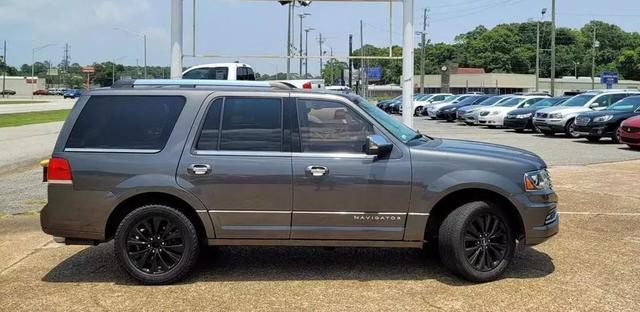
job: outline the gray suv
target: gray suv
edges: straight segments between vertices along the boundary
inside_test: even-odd
[[[74,106],[61,131],[44,176],[48,183],[48,202],[41,212],[41,229],[65,244],[99,244],[113,239],[116,257],[124,269],[143,284],[164,284],[178,281],[192,269],[203,246],[222,245],[328,246],[432,248],[450,270],[471,281],[482,282],[497,279],[513,259],[516,244],[535,245],[558,233],[557,199],[543,160],[528,151],[493,144],[432,138],[412,130],[358,96],[296,91],[280,83],[182,80],[137,80],[83,94]]]

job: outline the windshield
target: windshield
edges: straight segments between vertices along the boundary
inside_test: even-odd
[[[477,105],[482,106],[490,106],[499,102],[500,101],[505,99],[505,97],[501,96],[493,96],[477,104]]]
[[[637,110],[640,106],[640,97],[630,97],[622,100],[614,104],[607,109],[617,111],[624,112],[631,112]]]
[[[458,102],[457,104],[460,104],[461,106],[470,105],[482,98],[484,97],[482,96],[470,96]]]
[[[549,99],[544,99],[533,104],[528,107],[533,108],[541,108],[553,106],[562,99],[551,98]]]
[[[441,102],[444,103],[452,103],[456,100],[462,96],[460,95],[451,95],[453,96],[448,96]]]
[[[431,96],[430,94],[418,94],[414,96],[414,100],[419,101],[424,100]]]
[[[590,100],[596,96],[593,94],[581,94],[583,95],[578,95],[573,97],[566,101],[562,104],[560,106],[576,107],[583,106]]]
[[[364,98],[357,96],[355,103],[368,114],[378,122],[395,137],[404,143],[406,143],[417,136],[419,133],[405,125],[378,108],[374,105],[367,102]]]
[[[500,107],[512,107],[516,106],[526,99],[522,98],[515,97],[506,100],[495,105],[493,106]]]

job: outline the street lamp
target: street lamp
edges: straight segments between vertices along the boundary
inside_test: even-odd
[[[540,67],[540,21],[544,20],[544,16],[547,12],[547,8],[543,8],[541,12],[541,19],[537,23],[537,38],[536,45],[537,43],[536,52],[536,91],[539,91],[539,87]]]
[[[574,70],[575,78],[577,79],[579,78],[577,70],[578,65],[580,65],[580,63],[575,61],[573,61],[574,66]]]
[[[312,15],[309,13],[300,13],[298,15],[300,19],[300,40],[299,49],[300,53],[299,68],[299,73],[301,77],[302,75],[302,63],[303,65],[302,54],[303,50],[302,43],[303,37],[302,39],[303,25],[303,19],[306,17]]]
[[[33,48],[32,51],[32,68],[31,75],[31,97],[33,100],[34,84],[36,80],[34,80],[35,73],[34,69],[35,61],[35,53],[45,48],[55,45],[56,44],[46,44]]]
[[[147,45],[146,34],[137,32],[122,28],[116,27],[114,29],[129,33],[136,36],[140,37],[143,39],[144,53],[144,78],[147,79]]]
[[[313,28],[306,28],[304,29],[305,33],[305,53],[305,79],[308,74],[308,33],[313,30],[316,30]]]

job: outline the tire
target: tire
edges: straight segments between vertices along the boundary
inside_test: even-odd
[[[488,202],[480,201],[475,201],[460,206],[445,218],[439,229],[438,242],[441,259],[444,265],[458,275],[472,282],[486,282],[495,280],[500,277],[512,260],[515,251],[516,243],[507,218],[496,206]],[[477,230],[479,225],[490,230]],[[485,226],[482,220],[489,220]],[[471,250],[467,255],[465,249]],[[470,239],[474,234],[476,238]],[[495,257],[495,261],[490,260]]]
[[[620,143],[620,139],[617,133],[616,133],[611,136],[611,139],[614,144],[618,144]]]
[[[515,132],[519,133],[523,133],[524,131],[524,129],[515,129],[514,128]]]
[[[200,252],[198,236],[195,228],[191,221],[182,213],[176,209],[163,205],[148,205],[137,208],[126,216],[119,225],[116,231],[114,239],[114,250],[118,261],[125,271],[143,284],[171,284],[185,277],[191,270],[197,261]],[[172,244],[169,248],[167,244]]]
[[[496,126],[492,126],[491,125],[487,126],[489,129],[496,129]]]
[[[546,136],[555,136],[555,133],[551,131],[545,130],[540,130],[543,135]]]
[[[629,145],[628,143],[628,147],[633,150],[640,151],[640,146],[638,145]]]
[[[575,125],[575,119],[570,119],[565,126],[565,132],[564,130],[565,136],[565,137],[570,138],[579,138],[580,136],[580,135],[574,132],[573,129]]]
[[[587,139],[589,142],[595,143],[600,141],[601,137],[593,136],[588,136]]]

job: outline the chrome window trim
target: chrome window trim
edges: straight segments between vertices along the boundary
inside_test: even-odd
[[[369,155],[362,153],[339,153],[331,152],[327,153],[309,152],[293,152],[290,156],[297,158],[305,157],[314,158],[340,158],[363,159],[369,159],[373,160],[375,157],[375,155]]]
[[[264,151],[239,151],[217,150],[194,150],[193,154],[201,156],[243,156],[266,157],[290,157],[292,152],[286,152]]]
[[[101,153],[133,153],[150,154],[157,153],[161,151],[160,149],[121,149],[99,148],[65,148],[64,151],[67,152],[78,152]]]
[[[289,214],[293,211],[285,211],[277,210],[267,211],[243,210],[210,210],[207,212],[212,213],[264,213],[283,214]]]

